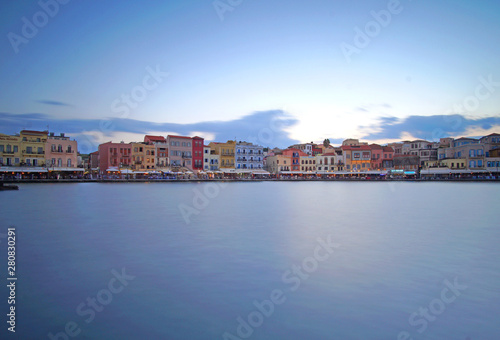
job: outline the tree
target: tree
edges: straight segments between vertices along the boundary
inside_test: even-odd
[[[325,139],[323,142],[324,147],[326,148],[330,146],[330,141],[329,139]]]

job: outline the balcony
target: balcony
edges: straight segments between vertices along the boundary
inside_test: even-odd
[[[14,154],[14,151],[3,151],[0,153],[7,154]]]
[[[46,153],[43,151],[30,151],[28,152],[27,150],[23,150],[22,153],[24,153],[28,155],[42,155]]]
[[[187,159],[189,159],[193,156],[183,154],[182,157],[182,158]]]
[[[74,153],[74,150],[66,150],[66,153]]]

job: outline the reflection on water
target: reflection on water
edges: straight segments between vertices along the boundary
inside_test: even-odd
[[[16,225],[18,238],[18,302],[24,313],[19,315],[18,335],[22,338],[48,338],[47,334],[65,332],[66,323],[73,321],[81,331],[77,337],[81,339],[294,339],[395,339],[409,337],[418,339],[495,339],[500,332],[500,306],[499,221],[500,185],[492,183],[389,183],[303,182],[293,183],[263,182],[259,183],[230,183],[216,190],[205,183],[113,184],[22,184],[18,192],[5,192],[0,197],[2,208],[2,226]],[[114,271],[136,277],[119,292],[106,295]],[[183,206],[193,209],[188,224],[181,211]],[[89,306],[87,298],[96,298],[96,307]],[[89,323],[89,308],[93,309],[95,316]],[[327,246],[329,242],[336,245],[331,254]],[[454,284],[467,289],[453,291]],[[85,309],[76,310],[84,302]]]

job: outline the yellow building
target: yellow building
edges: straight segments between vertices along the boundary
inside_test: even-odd
[[[22,130],[20,133],[21,146],[20,144],[21,153],[20,166],[45,166],[45,147],[48,135],[48,131],[40,131]]]
[[[0,134],[0,166],[20,166],[21,160],[22,159],[21,154],[21,138],[18,136],[13,136],[2,134]]]
[[[225,143],[221,143],[213,142],[209,143],[209,147],[215,152],[215,154],[220,156],[219,165],[219,169],[228,168],[235,168],[235,146],[236,142],[230,140]]]
[[[426,169],[431,168],[440,167],[452,169],[456,170],[459,169],[465,169],[467,164],[466,159],[462,158],[458,159],[451,158],[447,159],[438,160],[430,161],[426,161],[424,166]]]
[[[132,165],[131,163],[132,170],[141,171],[155,169],[155,145],[150,145],[143,143],[137,143],[131,142],[131,147]]]

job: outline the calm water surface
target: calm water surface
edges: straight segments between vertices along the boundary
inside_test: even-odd
[[[500,339],[500,185],[492,183],[463,183],[257,182],[253,183],[230,183],[222,187],[212,183],[104,184],[21,184],[19,192],[0,192],[1,219],[0,244],[2,273],[6,273],[6,228],[15,225],[17,237],[16,333],[8,338],[32,339],[71,339],[399,339]],[[2,284],[0,303],[3,312],[1,338],[6,338],[7,288]]]

